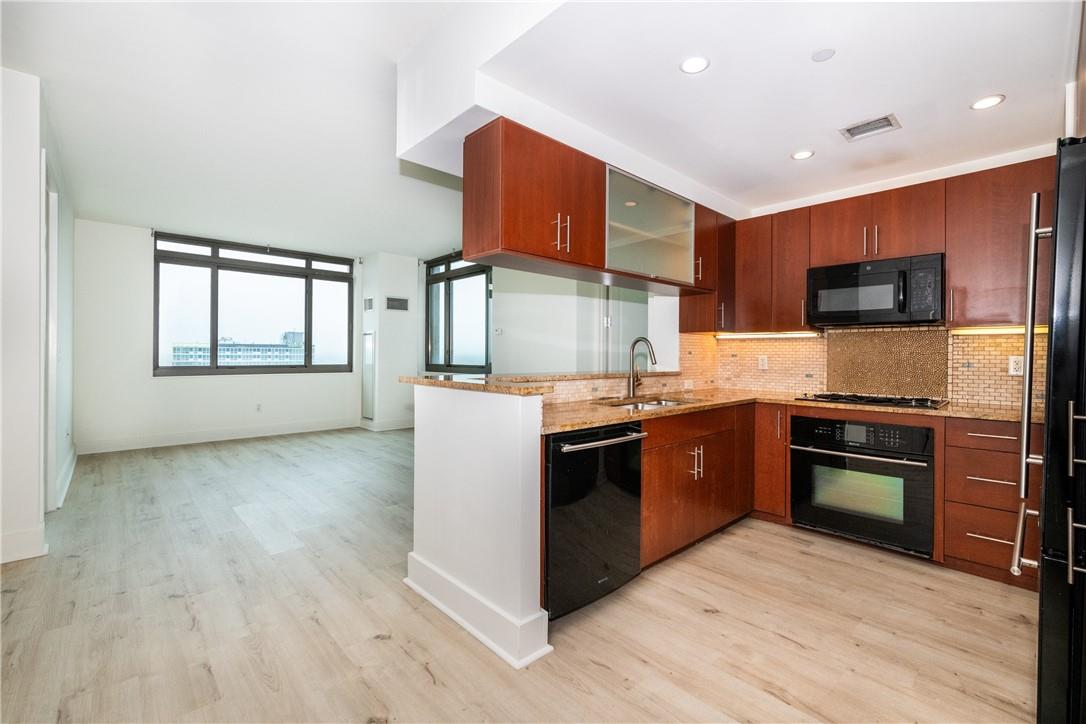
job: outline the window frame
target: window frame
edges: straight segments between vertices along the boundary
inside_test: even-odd
[[[153,377],[259,374],[353,372],[354,280],[354,261],[349,258],[280,249],[274,247],[240,243],[172,233],[152,231],[154,275],[153,324]],[[305,279],[304,335],[305,339],[304,365],[272,365],[218,366],[218,293],[220,269]],[[210,364],[206,366],[161,366],[159,356],[160,268],[163,263],[208,268],[210,272]],[[348,286],[347,335],[347,364],[314,364],[312,358],[313,279],[347,282]],[[223,257],[219,254],[223,249],[302,259],[305,266],[294,266]],[[157,247],[160,241],[195,245],[210,249],[210,255],[193,254],[174,250],[162,250]],[[346,265],[348,272],[336,272],[312,268],[313,261]]]
[[[449,264],[463,260],[462,252],[458,251],[425,262],[424,274],[425,278],[424,291],[426,342],[425,368],[427,372],[489,374],[492,368],[490,326],[491,321],[493,289],[492,282],[492,267],[472,262],[470,266],[457,269],[448,269]],[[452,331],[452,282],[459,279],[485,275],[486,292],[485,349],[485,365],[451,365],[453,340]],[[446,281],[444,289],[443,337],[444,341],[443,359],[445,363],[437,364],[431,362],[433,349],[432,328],[431,321],[433,312],[430,301],[430,286]],[[431,274],[434,267],[446,265],[446,271]]]

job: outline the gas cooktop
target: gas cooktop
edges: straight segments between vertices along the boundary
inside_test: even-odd
[[[920,397],[902,397],[856,394],[832,393],[819,393],[813,394],[809,393],[795,399],[800,400],[830,402],[848,404],[929,409],[937,409],[949,404],[948,400]]]

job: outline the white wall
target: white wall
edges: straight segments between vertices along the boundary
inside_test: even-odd
[[[355,372],[175,377],[152,376],[153,316],[153,248],[150,229],[79,220],[75,224],[75,373],[74,426],[77,451],[87,453],[354,426],[359,424],[361,403],[358,338],[355,334]]]
[[[399,376],[414,376],[419,368],[419,315],[425,313],[419,294],[418,258],[386,253],[377,253],[364,257],[360,276],[361,298],[373,297],[374,310],[362,313],[362,332],[373,332],[376,336],[376,351],[374,403],[374,417],[370,420],[362,419],[361,424],[368,429],[379,431],[412,427],[414,423],[413,387],[399,382]],[[408,298],[408,311],[386,310],[386,297]]]
[[[42,247],[40,82],[35,77],[6,69],[2,70],[2,250],[0,254],[0,313],[2,317],[0,391],[0,459],[0,525],[0,557],[5,562],[44,554],[43,446],[43,386]]]
[[[74,222],[73,205],[60,160],[59,146],[48,125],[44,107],[42,113],[42,140],[47,152],[48,185],[50,196],[47,286],[49,338],[47,346],[47,374],[46,409],[53,422],[52,430],[47,430],[45,495],[46,511],[54,510],[62,505],[74,472],[76,457],[73,434],[73,356]]]

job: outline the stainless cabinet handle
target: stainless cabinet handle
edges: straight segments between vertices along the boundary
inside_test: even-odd
[[[699,281],[703,279],[702,272],[702,257],[698,256],[696,261],[697,265],[697,270],[696,277]]]
[[[879,245],[878,247],[879,235],[878,226],[877,223],[874,227],[874,255],[877,256],[879,252]]]
[[[1074,550],[1075,537],[1074,532],[1078,529],[1086,529],[1086,524],[1076,523],[1074,520],[1074,511],[1072,507],[1067,507],[1067,581],[1069,585],[1074,585],[1074,573],[1086,573],[1086,568],[1078,567],[1074,565],[1075,557],[1075,548]]]
[[[1009,541],[1004,539],[996,538],[970,532],[967,532],[965,535],[972,538],[1008,545],[1013,547],[1014,543],[1013,541]]]
[[[847,458],[875,461],[917,467],[929,467],[927,462],[890,458],[830,450],[820,448],[790,445],[790,449],[801,451]]]
[[[648,437],[648,433],[642,432],[639,433],[631,432],[619,438],[612,438],[584,443],[576,444],[563,444],[559,446],[560,452],[567,453],[619,444]]]
[[[1021,499],[1017,519],[1015,536],[1012,551],[1012,561],[1009,571],[1016,576],[1021,576],[1022,566],[1038,568],[1039,563],[1035,560],[1027,559],[1022,556],[1026,516],[1039,516],[1039,511],[1027,509],[1027,501]]]
[[[867,226],[865,225],[863,229],[863,256],[867,257],[868,251],[868,237]]]
[[[694,456],[694,469],[687,471],[693,474],[695,481],[699,479],[698,447],[696,447],[688,453]]]
[[[777,409],[776,418],[776,436],[779,440],[781,436],[781,411]]]
[[[556,224],[556,250],[561,252],[561,232],[562,228],[561,219],[561,214],[559,211],[557,214],[556,220],[550,223]]]
[[[805,302],[805,298],[801,300],[801,324],[805,326],[806,325]]]
[[[566,217],[566,252],[570,254],[571,221],[571,218],[568,214]]]
[[[1075,457],[1074,436],[1076,421],[1086,421],[1086,415],[1075,415],[1075,402],[1072,400],[1068,400],[1068,418],[1067,422],[1068,432],[1068,476],[1073,478],[1075,473],[1074,466],[1077,464],[1086,465],[1086,459],[1079,459]]]
[[[949,308],[948,321],[954,321],[954,288],[951,286],[949,296]]]
[[[1018,436],[991,434],[967,432],[967,436],[992,439],[1015,440],[1019,440]]]
[[[1018,484],[1013,481],[1008,481],[996,479],[992,479],[983,477],[967,475],[965,479],[980,482],[1011,486],[1015,486]]]
[[[1035,336],[1037,257],[1040,238],[1051,235],[1051,229],[1039,229],[1040,213],[1040,192],[1031,194],[1031,210],[1027,256],[1027,267],[1024,347],[1023,352],[1023,374],[1021,406],[1020,456],[1019,465],[1019,497],[1024,500],[1028,497],[1028,467],[1031,463],[1030,446],[1032,403],[1033,355]]]
[[[699,474],[702,479],[704,478],[704,446],[699,444],[698,451],[698,464]]]
[[[724,313],[725,307],[724,303],[719,304],[720,316],[720,328],[724,330],[725,324],[725,317]]]

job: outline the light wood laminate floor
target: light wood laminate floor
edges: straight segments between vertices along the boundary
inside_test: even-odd
[[[753,520],[742,522],[645,573],[614,595],[552,625],[554,653],[516,672],[402,583],[412,527],[412,435],[348,430],[82,457],[64,509],[47,516],[50,556],[2,567],[3,721],[191,721],[498,720],[1005,721],[1033,719],[1036,618],[1035,594],[861,545]]]

